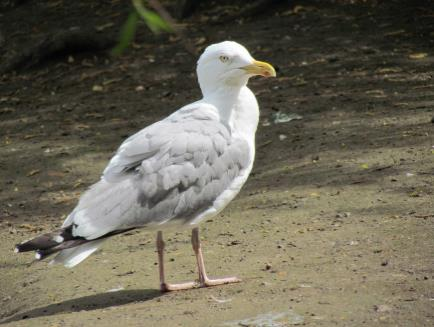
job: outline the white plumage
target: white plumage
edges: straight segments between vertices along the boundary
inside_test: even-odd
[[[79,263],[95,251],[108,236],[134,228],[162,228],[174,224],[184,225],[193,227],[203,219],[217,214],[236,196],[245,182],[252,168],[255,152],[255,134],[259,117],[259,110],[255,96],[246,86],[249,78],[254,75],[275,76],[275,71],[269,64],[254,60],[246,49],[238,43],[226,41],[208,47],[199,59],[197,67],[198,79],[203,96],[201,100],[185,106],[166,118],[143,129],[127,139],[120,147],[105,169],[100,180],[84,193],[76,207],[64,222],[62,234],[55,235],[52,239],[63,240],[63,248],[41,245],[36,240],[33,247],[20,245],[22,250],[37,249],[40,254],[60,251],[52,262],[71,267]],[[72,248],[64,244],[75,241]]]

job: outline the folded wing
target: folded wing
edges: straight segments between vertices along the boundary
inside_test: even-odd
[[[92,186],[82,197],[78,205],[64,223],[64,227],[73,224],[73,234],[88,239],[94,239],[116,230],[147,225],[155,225],[175,220],[182,223],[192,221],[205,211],[212,207],[217,198],[250,166],[250,156],[248,144],[242,139],[233,137],[228,126],[220,122],[215,108],[208,105],[194,104],[182,109],[169,117],[146,128],[127,139],[121,146],[106,168],[100,181]]]

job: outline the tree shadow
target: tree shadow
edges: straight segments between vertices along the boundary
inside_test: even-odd
[[[64,313],[78,312],[83,310],[88,311],[96,310],[114,306],[118,306],[136,302],[152,300],[162,295],[161,291],[154,289],[145,289],[141,290],[126,290],[96,294],[73,299],[60,302],[18,313],[1,321],[0,324],[27,319],[54,315]]]

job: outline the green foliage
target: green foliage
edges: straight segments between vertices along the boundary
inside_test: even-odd
[[[137,26],[138,18],[138,14],[135,12],[131,12],[128,17],[121,29],[119,41],[117,45],[112,49],[111,53],[116,56],[122,54],[122,53],[129,45],[133,40],[134,38]]]
[[[148,27],[153,33],[158,33],[162,31],[173,32],[173,29],[169,23],[165,21],[162,17],[155,12],[150,10],[145,7],[142,0],[132,0],[132,3],[135,10],[130,13],[126,21],[122,27],[120,32],[120,36],[118,44],[112,49],[111,53],[116,56],[122,54],[125,49],[129,46],[134,39],[137,28],[139,22],[139,18],[142,18],[145,23]]]
[[[134,6],[137,12],[143,19],[149,29],[155,33],[157,33],[161,31],[172,32],[173,30],[169,23],[167,22],[161,17],[156,13],[152,11],[145,8],[143,4],[142,0],[132,0]]]

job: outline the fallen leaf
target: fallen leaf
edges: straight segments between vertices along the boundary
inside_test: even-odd
[[[111,22],[101,25],[95,27],[95,29],[99,32],[104,31],[104,30],[113,26],[114,26],[114,23],[112,22]]]
[[[295,7],[294,5],[293,12],[296,14],[301,11],[306,9],[305,7],[300,5],[296,5]]]
[[[122,78],[114,78],[116,79],[112,79],[104,80],[102,84],[105,86],[107,85],[121,81],[122,81]]]
[[[40,170],[34,170],[30,171],[27,175],[28,177],[33,176],[40,173]]]
[[[101,113],[91,112],[93,113],[89,113],[85,114],[85,117],[92,118],[102,118],[105,116]]]
[[[26,140],[29,139],[39,136],[40,135],[24,135],[23,138],[24,139]]]
[[[411,59],[416,59],[414,60],[426,58],[429,55],[426,53],[412,53],[414,54],[410,54],[408,57]]]
[[[384,91],[382,90],[369,90],[364,92],[367,94],[370,95],[379,95],[384,96]]]
[[[204,37],[199,37],[195,42],[195,44],[196,46],[204,44],[206,42],[206,38]]]
[[[381,68],[376,71],[379,73],[384,74],[391,73],[395,73],[402,72],[402,69],[397,67],[384,67],[386,68]]]
[[[403,29],[400,30],[392,31],[384,34],[384,36],[394,36],[406,33],[407,32]]]
[[[293,9],[286,11],[280,14],[283,16],[291,15],[296,14],[297,14],[302,11],[304,11],[309,8],[299,5],[295,5]]]
[[[75,124],[74,127],[76,129],[82,130],[87,129],[91,128],[90,127],[89,125],[83,124]]]

